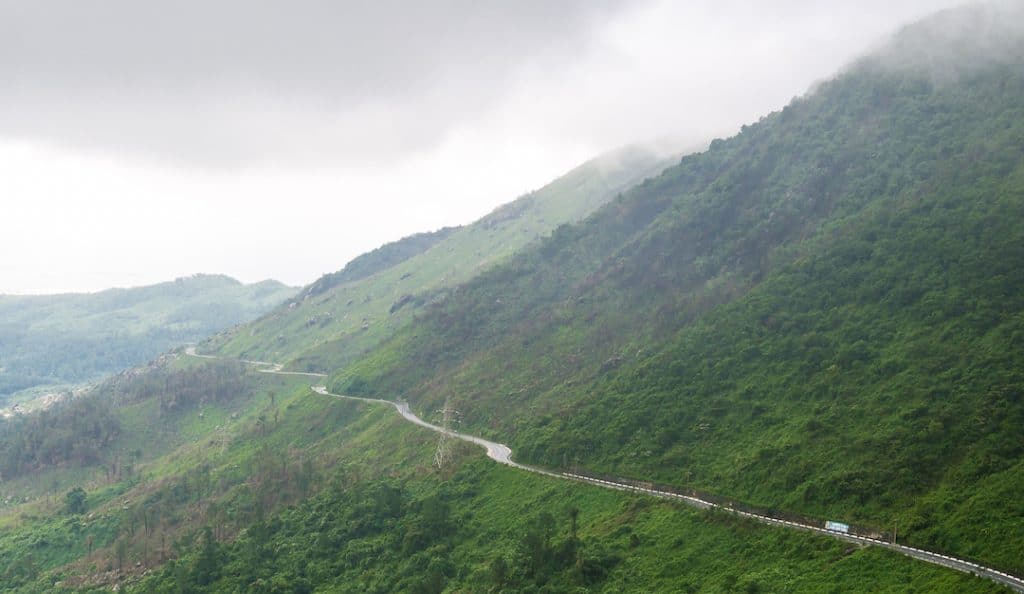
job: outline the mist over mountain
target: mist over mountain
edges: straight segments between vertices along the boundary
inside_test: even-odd
[[[385,245],[350,262],[341,270],[321,277],[288,303],[251,324],[215,338],[203,347],[230,356],[280,361],[296,360],[294,367],[309,371],[328,372],[390,337],[430,303],[441,298],[451,289],[513,255],[520,249],[543,238],[559,226],[579,221],[632,185],[656,173],[678,158],[682,148],[676,143],[628,146],[592,159],[542,187],[500,207],[471,224],[413,236]]]
[[[989,3],[943,11],[904,27],[785,107],[742,126],[737,134],[677,154],[632,148],[595,158],[467,225],[412,235],[363,254],[297,292],[270,283],[259,288],[264,315],[97,383],[78,397],[0,424],[0,581],[13,592],[776,592],[995,592],[1024,589],[1024,437],[1024,33],[1018,3]],[[115,320],[185,333],[225,315],[180,303],[191,291],[243,289],[229,278],[201,277],[142,290],[98,293],[89,309],[72,310],[59,296],[32,305],[41,318],[23,317],[24,337],[35,323],[61,334],[72,314],[113,329]],[[341,233],[354,221],[330,221],[316,232]]]
[[[933,83],[955,82],[961,78],[996,65],[1017,65],[1024,54],[1024,4],[1011,0],[990,2],[981,2],[943,11],[923,21],[905,26],[878,50],[858,61],[858,65],[880,67],[917,75],[926,74]]]
[[[524,459],[551,467],[580,467],[694,487],[766,505],[883,525],[895,515],[911,543],[987,558],[1018,571],[1024,521],[1011,495],[1024,479],[1024,446],[1014,428],[1023,420],[1020,328],[1024,231],[1024,63],[1021,28],[996,7],[967,7],[908,27],[882,48],[790,104],[632,189],[578,225],[560,229],[545,241],[459,287],[393,340],[334,375],[333,392],[403,396],[424,412],[448,406],[459,410],[466,428],[506,439]],[[991,541],[985,529],[1004,536]]]

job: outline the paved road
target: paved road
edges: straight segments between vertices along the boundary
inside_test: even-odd
[[[678,501],[702,509],[717,509],[768,524],[827,535],[842,540],[863,545],[878,546],[924,561],[967,573],[984,577],[1006,586],[1017,592],[1024,593],[1024,579],[965,560],[933,552],[871,538],[829,530],[822,527],[794,522],[738,510],[696,497],[573,473],[554,472],[516,462],[511,459],[512,451],[508,446],[478,437],[449,430],[423,420],[412,412],[407,403],[371,398],[341,395],[328,392],[325,386],[310,386],[313,391],[322,395],[391,405],[408,421],[423,427],[485,448],[488,457],[501,464],[548,476],[595,485],[600,487],[645,494],[656,497]],[[254,365],[270,367],[260,370],[269,373],[326,377],[322,374],[281,371],[281,364],[253,361],[242,361]],[[214,359],[219,357],[196,354],[195,347],[188,347],[185,352],[191,356]]]
[[[329,393],[324,386],[311,386],[312,390],[319,394],[336,397],[392,405],[407,421],[440,433],[444,433],[454,438],[473,443],[482,447],[486,450],[488,457],[502,464],[518,468],[530,470],[534,469],[515,462],[511,460],[511,450],[508,446],[478,437],[444,429],[443,427],[425,421],[412,412],[407,403],[371,398],[341,395]]]
[[[280,375],[285,375],[315,377],[324,378],[326,374],[311,372],[283,371],[283,365],[279,363],[266,362],[257,360],[239,359],[235,361],[263,368],[258,370],[259,372]],[[195,346],[190,346],[185,348],[185,354],[193,357],[207,359],[222,359],[222,357],[209,355],[197,354]]]
[[[1007,586],[1018,592],[1024,592],[1024,580],[1003,572],[981,566],[972,562],[928,551],[871,538],[829,530],[821,527],[789,521],[737,510],[695,497],[571,473],[558,473],[518,463],[511,459],[511,450],[508,446],[478,437],[448,430],[423,420],[412,412],[407,403],[369,398],[340,395],[328,392],[324,386],[313,386],[313,390],[322,395],[380,403],[391,405],[408,421],[426,428],[484,447],[489,457],[499,463],[537,473],[623,491],[629,491],[682,502],[703,509],[718,509],[765,523],[805,531],[819,533],[857,544],[877,546],[895,551],[914,558],[987,578]]]
[[[819,527],[738,510],[695,497],[581,475],[563,472],[563,477],[608,488],[642,493],[661,498],[678,500],[702,509],[718,509],[733,514],[750,518],[766,524],[775,525],[810,532],[815,532],[853,543],[882,547],[918,559],[967,573],[982,576],[1007,586],[1018,592],[1024,592],[1024,580],[1010,574],[982,566],[976,563],[941,554],[912,547],[896,544],[882,540],[844,533]]]

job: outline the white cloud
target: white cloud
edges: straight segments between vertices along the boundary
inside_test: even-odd
[[[631,4],[450,2],[398,11],[408,3],[376,4],[360,23],[352,3],[226,3],[209,13],[208,3],[184,2],[168,15],[144,15],[143,5],[129,0],[106,2],[107,11],[82,23],[68,7],[82,3],[44,0],[0,5],[0,125],[0,292],[53,292],[150,283],[197,272],[222,272],[250,282],[271,276],[293,284],[306,283],[368,249],[407,234],[466,222],[556,177],[589,156],[624,143],[670,135],[694,141],[729,133],[806,90],[903,22],[952,3],[905,0],[846,4],[794,0],[769,3],[640,1]],[[229,25],[233,14],[257,5],[241,26]]]

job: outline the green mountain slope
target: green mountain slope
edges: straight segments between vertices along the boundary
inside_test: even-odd
[[[443,484],[432,478],[367,480],[345,489],[331,488],[269,521],[257,524],[236,542],[222,545],[201,538],[189,555],[128,591],[173,593],[189,587],[208,592],[272,591],[275,586],[286,591],[376,592],[815,592],[948,591],[997,592],[1000,588],[976,578],[913,563],[870,549],[852,549],[832,539],[755,526],[724,515],[712,515],[619,493],[551,481],[477,461],[465,465]]]
[[[292,304],[209,343],[225,353],[331,369],[333,390],[406,398],[430,420],[448,403],[465,428],[512,444],[519,459],[557,467],[580,467],[702,489],[757,504],[889,530],[894,520],[903,539],[1024,574],[1020,509],[1024,271],[1024,53],[1014,34],[989,35],[992,24],[1021,22],[970,10],[946,14],[905,31],[890,45],[791,105],[612,199],[575,224],[557,226],[548,239],[516,243],[536,204],[500,210],[477,225],[389,245],[311,286]],[[307,385],[323,378],[267,374],[237,363],[177,354],[119,376],[77,399],[0,427],[0,584],[11,591],[266,592],[463,592],[1002,591],[993,583],[875,550],[646,498],[495,466],[477,449],[458,444],[446,467],[432,465],[436,434],[403,421],[388,407],[312,394]],[[933,54],[935,40],[957,51]]]
[[[252,373],[229,363],[179,359],[168,368],[157,368],[122,383],[114,391],[129,404],[118,409],[120,447],[130,447],[145,416],[157,417],[162,427],[155,440],[139,441],[140,456],[124,456],[111,476],[97,468],[74,512],[69,497],[41,498],[0,514],[0,574],[6,592],[173,592],[294,591],[389,592],[493,591],[517,592],[638,591],[836,591],[853,592],[902,591],[909,585],[925,591],[997,592],[996,584],[877,550],[855,548],[820,536],[761,526],[724,514],[703,512],[654,499],[541,477],[494,465],[468,444],[455,447],[451,464],[440,471],[431,465],[436,434],[402,421],[391,408],[313,395],[293,378]],[[212,387],[210,397],[202,403],[203,385]],[[185,437],[172,445],[163,438]]]
[[[324,275],[305,289],[291,301],[297,303],[321,294],[337,286],[361,280],[388,269],[424,252],[456,231],[457,227],[447,227],[434,232],[416,234],[388,244],[357,257],[347,264],[342,270]]]
[[[197,341],[230,326],[253,319],[292,296],[296,290],[274,281],[245,285],[225,276],[200,275],[150,286],[128,289],[113,289],[92,294],[67,294],[47,296],[0,296],[0,397],[18,390],[88,381],[143,362],[182,343]]]
[[[896,521],[909,542],[981,558],[1022,573],[1024,514],[1016,493],[1024,484],[1022,337],[1024,274],[1024,40],[1017,20],[986,6],[952,11],[901,32],[891,44],[808,95],[635,188],[582,222],[458,288],[397,337],[334,376],[334,390],[406,397],[426,412],[447,404],[458,409],[469,427],[507,440],[527,460],[560,467],[576,465],[695,487],[766,506],[857,521],[881,530]]]
[[[626,188],[655,173],[674,161],[645,149],[627,147],[584,164],[551,183],[500,208],[471,225],[410,238],[383,247],[351,262],[344,270],[323,277],[300,294],[297,299],[254,323],[213,341],[204,347],[224,355],[276,361],[295,361],[292,367],[310,370],[331,370],[373,347],[409,322],[424,305],[441,298],[447,290],[501,261],[529,243],[545,235],[561,224],[580,220]]]

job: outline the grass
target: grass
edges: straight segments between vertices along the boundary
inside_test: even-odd
[[[222,547],[216,555],[225,571],[202,589],[207,592],[231,591],[239,583],[307,583],[324,592],[421,591],[434,578],[435,592],[498,591],[492,568],[496,559],[504,559],[510,569],[500,591],[514,592],[909,592],[1002,592],[991,582],[914,561],[885,551],[859,548],[825,537],[764,526],[721,513],[703,512],[668,502],[538,476],[492,464],[476,452],[462,451],[455,473],[439,473],[407,463],[400,474],[382,478],[358,477],[344,470],[345,491],[326,491],[273,517],[263,541],[277,553],[254,568],[246,560],[252,545],[247,537]],[[569,510],[578,510],[578,562],[556,568],[539,582],[521,572],[529,534],[539,517],[548,522],[555,549],[570,538]],[[352,522],[373,523],[376,485],[397,485],[402,494],[401,509],[388,517],[383,531],[356,532]],[[137,591],[167,591],[186,583],[198,557],[195,551],[164,572],[138,585]],[[430,500],[445,503],[449,520],[439,535],[417,536]],[[334,549],[318,551],[319,536],[335,530],[350,535]]]
[[[312,394],[299,380],[284,378],[273,388],[280,418],[261,432],[252,421],[270,405],[267,393],[248,401],[248,411],[239,418],[230,443],[222,445],[192,411],[176,421],[183,431],[194,430],[198,440],[187,440],[167,454],[144,462],[134,480],[117,482],[89,491],[89,517],[66,517],[56,512],[59,505],[41,506],[0,530],[0,549],[12,582],[20,592],[51,591],[58,580],[66,587],[93,588],[116,576],[118,542],[125,542],[126,566],[154,567],[162,556],[185,555],[136,587],[143,592],[172,587],[182,575],[173,568],[194,564],[202,525],[217,527],[225,566],[247,546],[246,529],[265,521],[279,531],[268,537],[276,548],[300,554],[316,537],[291,523],[323,522],[315,516],[324,505],[341,510],[381,484],[400,484],[406,506],[399,523],[376,536],[354,538],[330,558],[350,558],[362,549],[379,551],[355,569],[322,570],[317,585],[322,591],[403,590],[416,587],[429,570],[420,560],[439,557],[446,591],[485,591],[492,588],[491,564],[500,556],[514,568],[522,563],[523,540],[534,520],[546,513],[555,523],[554,542],[562,542],[568,535],[567,510],[578,508],[580,550],[590,578],[569,567],[556,568],[539,591],[698,591],[904,591],[905,586],[922,591],[995,592],[995,585],[881,551],[859,549],[828,538],[767,527],[726,515],[703,512],[672,503],[534,475],[494,464],[475,446],[458,443],[452,465],[441,472],[431,466],[436,434],[403,421],[391,407]],[[420,523],[423,503],[438,497],[448,503],[455,532],[427,549],[428,558],[393,550],[395,539]],[[130,537],[126,527],[143,510],[162,510],[151,534],[140,526]],[[308,459],[315,475],[308,496],[294,491],[299,470]],[[208,490],[176,501],[174,493],[208,475]],[[286,554],[266,563],[268,570],[285,580],[290,571]],[[536,591],[521,574],[507,584],[507,591]],[[339,529],[350,530],[365,511],[339,520]],[[143,406],[125,414],[144,416]]]

